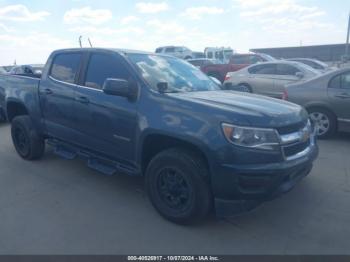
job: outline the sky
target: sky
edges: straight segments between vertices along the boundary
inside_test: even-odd
[[[48,56],[53,50],[63,48],[78,47],[78,36],[83,35],[83,45],[88,46],[87,38],[90,38],[94,47],[109,47],[135,49],[149,51],[154,51],[156,47],[168,45],[178,45],[185,46],[195,51],[203,51],[205,47],[228,46],[239,52],[246,52],[252,48],[292,46],[339,43],[345,42],[348,16],[350,9],[350,0],[191,0],[165,0],[161,1],[151,0],[130,0],[126,1],[116,0],[63,0],[59,1],[51,0],[0,0],[0,65],[16,64],[45,63]]]

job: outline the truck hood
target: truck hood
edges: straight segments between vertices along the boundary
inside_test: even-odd
[[[298,105],[285,101],[262,96],[232,91],[206,91],[202,92],[191,92],[171,94],[179,99],[184,100],[203,105],[208,108],[208,117],[215,115],[215,117],[222,117],[222,121],[229,121],[235,124],[249,124],[250,126],[263,127],[280,127],[299,123],[306,120],[308,116],[305,110]],[[220,113],[217,112],[219,109]]]

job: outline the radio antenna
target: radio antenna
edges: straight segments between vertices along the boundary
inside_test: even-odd
[[[79,43],[81,49],[82,47],[82,36],[79,36]]]
[[[91,38],[88,38],[88,42],[89,42],[91,49],[93,47],[91,42],[90,39]]]

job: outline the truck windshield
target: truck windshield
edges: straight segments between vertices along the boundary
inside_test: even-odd
[[[176,58],[149,54],[128,54],[128,57],[132,63],[136,65],[143,77],[154,90],[158,91],[157,84],[166,82],[168,84],[168,88],[167,92],[183,92],[206,91],[220,90],[219,86],[207,76],[198,69],[185,61]]]

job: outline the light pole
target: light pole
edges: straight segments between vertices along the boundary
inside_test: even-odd
[[[348,62],[349,58],[349,45],[350,29],[350,12],[349,14],[348,27],[347,34],[346,45],[345,54],[345,58]]]

